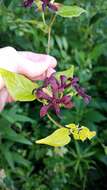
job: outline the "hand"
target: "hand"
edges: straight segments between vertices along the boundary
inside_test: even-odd
[[[54,67],[55,67],[57,63],[55,58],[48,55],[38,54],[30,52],[19,52],[14,49],[15,48],[10,47],[0,48],[0,68],[3,68],[10,71],[17,73],[19,73],[25,76],[31,80],[33,81],[38,80],[43,80],[47,77],[49,77],[54,71],[55,73]],[[4,107],[6,102],[11,102],[13,101],[8,92],[5,86],[5,84],[2,77],[0,75],[0,112]]]

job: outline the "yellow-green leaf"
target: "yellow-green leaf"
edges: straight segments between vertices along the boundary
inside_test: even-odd
[[[0,69],[0,74],[3,78],[6,86],[10,94],[14,100],[23,101],[32,101],[37,98],[36,97],[36,96],[32,94],[33,89],[37,88],[37,84],[34,83],[25,77],[25,76],[11,72],[4,69]]]
[[[80,140],[84,141],[85,140],[88,138],[89,139],[93,138],[96,134],[96,132],[95,131],[91,131],[87,128],[85,127],[81,127],[80,131],[79,132],[79,136]]]
[[[57,12],[58,15],[64,17],[69,17],[69,18],[81,16],[80,15],[85,12],[87,11],[82,8],[77,6],[69,6],[63,5],[63,7],[62,5],[60,9],[59,7],[59,10]]]
[[[90,131],[88,134],[88,138],[89,140],[96,136],[96,132],[94,131]]]
[[[67,125],[65,126],[70,129],[70,131],[73,136],[75,140],[79,140],[83,141],[87,139],[88,137],[89,140],[93,138],[96,134],[96,132],[95,131],[91,131],[86,127],[83,126],[79,128],[78,125],[72,124]]]
[[[63,71],[57,72],[56,71],[55,76],[58,80],[62,74],[63,75],[69,78],[69,77],[73,77],[74,70],[74,66],[73,65],[68,69]]]
[[[51,146],[58,147],[63,146],[69,143],[71,138],[69,136],[69,130],[66,128],[62,128],[57,130],[47,137],[36,141],[36,143],[41,144],[46,144]]]
[[[75,140],[79,140],[80,139],[79,135],[78,126],[74,124],[70,124],[65,126],[69,128],[71,133],[73,136]]]
[[[73,131],[77,130],[76,131],[78,130],[78,126],[75,124],[74,123],[66,125],[66,127],[71,129]]]
[[[84,141],[85,140],[88,138],[89,132],[90,132],[88,128],[84,127],[81,129],[80,128],[79,135],[80,140]]]

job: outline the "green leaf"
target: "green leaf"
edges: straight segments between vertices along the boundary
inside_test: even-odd
[[[98,155],[96,156],[98,160],[105,164],[107,167],[107,155],[99,154],[101,155]]]
[[[30,165],[30,161],[29,161],[22,157],[22,155],[20,155],[20,154],[16,152],[12,152],[12,154],[14,162],[22,165],[26,167],[29,167]]]
[[[66,6],[64,5],[62,6],[61,7],[58,11],[57,13],[59,16],[72,18],[73,17],[77,17],[81,15],[83,13],[87,11],[82,8],[77,6]]]
[[[64,75],[69,78],[69,77],[73,77],[74,70],[74,66],[73,65],[68,69],[60,72],[56,72],[55,75],[56,78],[59,79],[61,75]]]
[[[18,17],[17,22],[22,23],[22,22],[25,23],[25,22],[34,26],[35,26],[41,30],[45,33],[48,33],[48,25],[43,23],[42,21],[39,21],[35,19],[29,19],[31,20],[26,19],[25,21],[25,19],[23,20],[19,18]],[[33,31],[32,30],[32,32],[33,32]]]
[[[84,114],[84,120],[98,123],[103,121],[107,119],[106,118],[103,114],[98,111],[90,109],[88,109],[87,113]]]
[[[69,143],[71,139],[69,136],[69,130],[66,128],[62,128],[57,130],[47,137],[36,141],[37,144],[46,144],[51,146],[58,147],[63,146]]]
[[[10,5],[11,1],[12,0],[3,0],[4,5],[7,7]]]
[[[10,150],[6,147],[4,147],[6,146],[2,144],[2,146],[0,148],[1,151],[6,160],[11,168],[14,169],[14,161]]]
[[[33,123],[36,121],[27,116],[21,114],[23,113],[20,113],[20,114],[16,112],[16,110],[12,108],[11,110],[3,110],[1,114],[2,116],[12,124],[16,123],[17,122],[28,122]]]
[[[11,72],[4,69],[0,69],[0,73],[3,78],[5,82],[5,84],[10,94],[14,100],[23,101],[32,101],[36,99],[36,96],[32,94],[32,92],[36,87],[37,89],[37,84],[36,84],[32,82],[24,76],[22,75]]]
[[[23,134],[19,134],[14,131],[10,126],[7,126],[3,125],[5,126],[0,125],[0,133],[3,139],[7,139],[13,141],[13,142],[17,142],[28,145],[32,145],[32,143],[26,138],[25,138]]]

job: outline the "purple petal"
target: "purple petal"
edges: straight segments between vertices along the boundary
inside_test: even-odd
[[[41,0],[43,3],[48,4],[49,2],[49,0]]]
[[[51,97],[44,92],[43,90],[39,89],[38,89],[36,93],[37,98],[41,99],[50,100],[51,100]]]
[[[63,75],[60,76],[61,83],[61,87],[64,88],[65,88],[67,79],[67,77]]]
[[[47,77],[44,81],[43,87],[47,87],[49,84],[49,78]]]
[[[52,3],[49,3],[48,6],[51,10],[56,11],[54,12],[58,11],[58,10],[57,6]]]
[[[51,104],[47,104],[49,105],[45,105],[41,107],[40,112],[40,117],[43,117],[47,114],[48,110],[51,106]]]
[[[58,103],[54,103],[53,106],[54,109],[57,115],[59,115],[60,111],[60,107]]]
[[[77,82],[78,84],[79,78],[78,77],[74,77],[71,81],[71,85],[74,87],[78,85]]]
[[[74,107],[74,106],[73,102],[69,102],[69,103],[64,104],[64,107],[70,109],[73,107]]]
[[[85,93],[85,89],[78,86],[75,87],[75,88],[78,94],[79,95],[83,97],[84,97]]]
[[[78,86],[76,87],[75,88],[79,96],[83,97],[85,103],[88,104],[90,101],[91,99],[92,98],[85,93],[85,89]]]
[[[31,7],[34,1],[35,0],[26,0],[23,2],[23,6],[26,8],[27,7]]]
[[[64,103],[64,107],[69,108],[69,109],[73,107],[74,105],[71,101],[71,97],[66,95],[62,97],[61,102],[63,105]]]
[[[43,3],[42,6],[42,10],[45,11],[46,9],[47,4]]]
[[[57,92],[58,94],[58,89],[60,85],[59,84],[59,83],[56,78],[52,75],[51,74],[51,78],[50,76],[48,80],[49,80],[49,83],[52,89],[53,94],[54,96]]]
[[[84,100],[84,101],[87,105],[90,101],[91,99],[91,96],[85,95]]]

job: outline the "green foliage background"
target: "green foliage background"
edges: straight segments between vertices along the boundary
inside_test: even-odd
[[[57,58],[58,62],[57,70],[60,71],[70,67],[73,64],[75,68],[75,75],[79,76],[80,82],[87,90],[92,97],[92,101],[88,107],[84,105],[83,101],[75,99],[76,108],[70,111],[62,109],[62,117],[60,122],[63,124],[67,124],[73,122],[82,124],[97,132],[96,138],[91,142],[82,143],[73,141],[65,147],[56,149],[43,145],[36,145],[34,142],[35,140],[46,136],[53,131],[56,127],[45,118],[41,120],[39,114],[40,105],[36,102],[28,103],[13,103],[12,105],[8,105],[0,115],[0,173],[3,168],[5,171],[5,176],[0,174],[0,189],[3,190],[91,190],[107,190],[107,184],[106,180],[107,176],[107,117],[107,104],[106,100],[107,94],[107,0],[73,0],[71,1],[67,0],[63,3],[68,4],[77,5],[84,8],[89,12],[86,14],[74,19],[63,19],[58,17],[52,32],[51,45],[51,54]],[[25,9],[21,7],[21,1],[15,0],[2,0],[0,3],[0,47],[8,46],[12,46],[20,50],[27,50],[42,53],[46,53],[47,43],[47,35],[46,30],[40,22],[41,18],[39,14],[34,12],[34,8],[25,10]],[[47,15],[47,19],[51,16]]]

